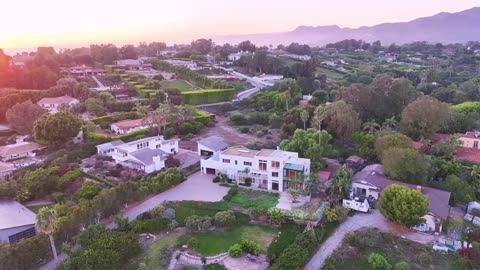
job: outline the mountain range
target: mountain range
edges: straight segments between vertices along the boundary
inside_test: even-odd
[[[384,44],[402,44],[417,41],[425,41],[433,43],[464,43],[468,41],[480,41],[480,6],[470,9],[455,13],[448,13],[444,12],[428,17],[419,18],[408,22],[386,23],[376,25],[368,27],[350,28],[342,28],[336,25],[324,26],[299,26],[295,30],[287,32],[266,33],[246,35],[235,35],[213,36],[211,37],[215,43],[220,44],[228,43],[233,44],[248,40],[258,45],[271,45],[275,46],[279,44],[287,45],[292,42],[296,42],[313,46],[320,46],[346,39],[357,39],[372,42],[379,40]]]

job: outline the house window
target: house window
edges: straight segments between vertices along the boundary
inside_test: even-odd
[[[259,160],[259,170],[264,171],[268,170],[267,169],[267,161],[265,160]]]
[[[474,141],[473,148],[478,148],[478,141]]]
[[[222,159],[222,162],[225,163],[230,163],[230,160],[228,159]]]
[[[274,168],[279,168],[280,166],[280,162],[276,161],[272,161],[271,163],[271,167]]]
[[[235,165],[237,165],[237,160],[235,160]]]
[[[277,172],[272,172],[272,177],[278,177],[279,175],[279,173]]]
[[[252,162],[250,162],[244,161],[244,166],[252,166]]]
[[[292,170],[289,170],[288,173],[288,177],[295,177],[296,175],[296,171]]]

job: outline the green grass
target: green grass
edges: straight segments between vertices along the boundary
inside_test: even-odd
[[[147,250],[140,255],[130,261],[127,265],[122,268],[124,270],[137,270],[140,263],[144,263],[146,265],[145,270],[161,270],[166,269],[160,263],[159,257],[164,248],[171,245],[176,245],[177,241],[182,234],[173,234],[157,241]]]
[[[179,224],[184,225],[185,219],[189,216],[194,215],[203,216],[207,215],[213,217],[216,213],[220,211],[224,211],[229,209],[228,203],[223,201],[219,202],[208,202],[187,201],[183,201],[170,204],[169,206],[176,210],[176,219]]]
[[[278,194],[274,193],[258,191],[242,189],[239,189],[239,193],[232,198],[231,203],[240,206],[241,208],[260,207],[258,208],[268,209],[276,206],[278,202]]]
[[[197,240],[198,245],[193,249],[197,252],[205,256],[211,256],[228,251],[229,247],[243,239],[249,239],[253,240],[261,245],[263,251],[265,252],[278,232],[278,229],[267,226],[251,225],[245,225],[241,226],[237,226],[223,231],[212,231],[196,233],[190,233],[182,236],[183,241],[188,241],[193,238]]]
[[[185,91],[192,90],[192,86],[183,80],[179,80],[169,81],[163,80],[165,81],[161,81],[161,83],[162,89],[169,88],[176,88],[180,90],[181,91]]]
[[[294,223],[283,224],[279,231],[279,233],[268,248],[268,252],[267,253],[270,258],[278,258],[283,251],[291,244],[293,243],[298,234],[302,233],[304,229],[304,226],[294,224]]]
[[[45,204],[47,205],[42,205],[28,206],[27,208],[29,209],[36,214],[37,214],[40,209],[45,207],[50,208],[54,206],[53,204]]]

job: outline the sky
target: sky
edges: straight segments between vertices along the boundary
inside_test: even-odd
[[[164,41],[168,44],[189,42],[194,39],[216,35],[250,34],[257,33],[290,31],[300,25],[316,26],[337,24],[342,27],[354,27],[375,25],[379,23],[408,21],[420,17],[430,16],[442,12],[457,12],[480,5],[480,0],[298,0],[294,1],[274,0],[132,0],[84,0],[80,1],[64,0],[2,0],[0,18],[0,47],[8,51],[15,48],[35,48],[39,46],[52,46],[59,48],[86,46],[93,43],[113,43],[120,46],[126,44],[137,44],[141,41]]]

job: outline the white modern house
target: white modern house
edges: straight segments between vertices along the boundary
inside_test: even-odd
[[[120,135],[127,134],[137,130],[144,129],[150,127],[150,125],[148,125],[144,119],[133,119],[131,120],[124,120],[113,123],[110,127],[113,132]]]
[[[46,98],[42,98],[41,100],[37,102],[38,105],[52,113],[58,112],[58,110],[59,106],[63,105],[69,107],[71,107],[76,104],[80,103],[79,100],[72,97],[66,95],[66,96],[55,97],[51,98],[50,97]]]
[[[0,243],[13,244],[23,239],[34,237],[37,233],[35,225],[36,225],[36,215],[31,211],[19,203],[14,200],[8,199],[0,199]]]
[[[258,150],[251,150],[242,146],[235,146],[215,153],[208,159],[201,160],[201,174],[212,174],[216,175],[221,173],[241,184],[248,184],[251,180],[251,186],[259,188],[277,191],[284,191],[290,188],[296,188],[292,185],[289,185],[289,180],[297,175],[302,174],[306,176],[310,174],[310,159],[299,158],[298,153],[279,150],[266,149]]]
[[[414,227],[417,230],[427,232],[440,232],[442,229],[442,222],[448,219],[450,209],[449,202],[451,194],[450,192],[428,187],[424,187],[416,185],[389,179],[384,174],[382,165],[378,164],[374,164],[365,167],[363,170],[355,174],[352,179],[352,189],[349,198],[343,199],[343,206],[352,209],[363,212],[369,211],[371,205],[377,201],[382,191],[387,187],[393,184],[407,187],[421,192],[427,199],[429,204],[429,211],[423,218],[425,222]]]
[[[97,146],[97,154],[111,156],[116,163],[132,169],[146,173],[150,173],[159,171],[165,168],[165,161],[169,155],[176,154],[178,151],[178,139],[165,140],[163,136],[154,136],[126,143],[120,141],[116,141],[103,144]]]
[[[189,69],[194,70],[198,69],[197,66],[197,65],[194,61],[180,60],[172,59],[168,59],[166,60],[162,60],[174,66],[183,66]]]
[[[229,54],[227,58],[228,58],[228,61],[233,62],[234,62],[240,59],[241,57],[246,56],[251,54],[250,52],[246,51],[242,51],[238,52]]]

